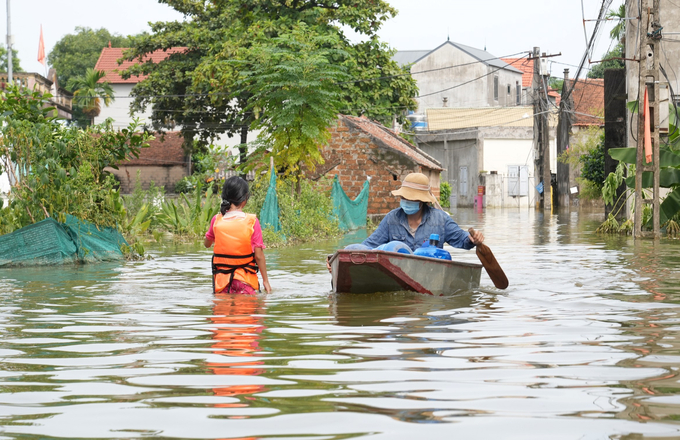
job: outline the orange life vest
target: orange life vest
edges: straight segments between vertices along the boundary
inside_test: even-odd
[[[213,225],[215,240],[214,254],[212,259],[213,289],[216,293],[221,292],[229,287],[234,279],[246,283],[258,291],[259,285],[257,274],[258,268],[255,260],[251,242],[256,216],[252,214],[246,214],[244,218],[231,218],[223,219],[222,215],[218,214]]]

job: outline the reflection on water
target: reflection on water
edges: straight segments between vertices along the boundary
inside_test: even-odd
[[[510,279],[510,289],[498,292],[484,274],[480,290],[440,299],[416,294],[332,295],[323,258],[335,248],[364,239],[364,230],[337,242],[266,251],[274,293],[269,296],[211,295],[209,252],[196,246],[169,245],[156,249],[152,261],[63,268],[4,270],[0,274],[0,431],[5,438],[301,438],[312,439],[379,438],[507,438],[624,439],[680,437],[680,377],[679,253],[680,241],[634,242],[630,237],[601,237],[592,233],[602,218],[581,212],[547,214],[512,210],[481,212],[459,210],[454,216],[461,226],[479,228]],[[455,258],[475,262],[475,253],[452,249]]]

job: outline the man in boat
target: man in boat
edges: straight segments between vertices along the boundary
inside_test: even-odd
[[[389,212],[383,219],[376,230],[365,240],[360,244],[349,245],[344,249],[363,250],[374,249],[381,245],[394,241],[402,242],[413,251],[422,246],[423,242],[428,242],[431,234],[439,234],[440,240],[437,246],[441,248],[445,242],[455,248],[470,249],[484,242],[484,235],[479,231],[474,231],[472,235],[460,228],[453,220],[449,214],[442,210],[436,198],[432,195],[428,177],[421,173],[409,173],[398,190],[392,191],[393,195],[401,197],[400,207]],[[327,263],[329,270],[331,266]]]

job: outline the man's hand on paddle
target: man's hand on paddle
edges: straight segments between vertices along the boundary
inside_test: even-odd
[[[473,244],[476,245],[482,244],[484,240],[484,236],[481,231],[469,229],[470,237],[470,239]]]

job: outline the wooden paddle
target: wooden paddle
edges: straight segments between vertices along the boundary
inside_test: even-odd
[[[491,250],[484,243],[476,245],[476,253],[483,266],[496,287],[500,289],[506,289],[509,284],[507,277],[495,258]],[[471,234],[474,234],[474,229],[471,228],[467,231]]]

